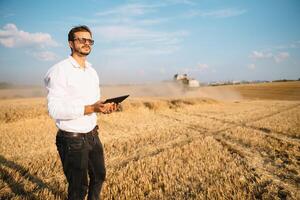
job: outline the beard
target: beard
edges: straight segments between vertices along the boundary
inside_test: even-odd
[[[86,56],[90,54],[91,50],[92,49],[88,46],[84,46],[80,48],[74,48],[74,53],[75,53],[79,55]],[[87,49],[88,48],[88,50],[84,50]]]
[[[88,52],[79,52],[80,54],[85,56],[89,55],[90,51]]]

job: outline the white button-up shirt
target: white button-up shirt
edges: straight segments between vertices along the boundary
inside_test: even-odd
[[[86,62],[85,64],[85,68],[80,68],[80,66],[73,57],[69,56],[70,57],[56,64],[49,69],[44,78],[45,85],[48,91],[47,99],[48,103],[48,111],[50,116],[56,121],[56,125],[59,129],[71,132],[75,132],[86,133],[92,130],[97,125],[97,117],[95,113],[84,115],[84,106],[93,104],[100,99],[100,94],[99,79],[96,71],[92,68],[90,63]]]

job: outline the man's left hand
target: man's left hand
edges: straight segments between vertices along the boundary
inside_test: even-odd
[[[102,112],[102,113],[107,114],[109,114],[117,110],[118,109],[118,105],[115,103],[106,103],[105,105],[104,103],[104,108]]]

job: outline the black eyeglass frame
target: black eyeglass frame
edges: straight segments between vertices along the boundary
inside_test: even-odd
[[[74,41],[77,40],[80,42],[78,43],[85,44],[86,44],[87,41],[89,45],[94,45],[94,40],[85,38],[74,38],[73,42]]]

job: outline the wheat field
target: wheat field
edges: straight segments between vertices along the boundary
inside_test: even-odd
[[[278,83],[263,85],[235,86],[235,90],[240,93],[241,98],[233,100],[223,100],[219,98],[210,98],[209,95],[199,96],[195,95],[178,97],[138,97],[130,98],[123,103],[122,111],[113,113],[109,115],[98,115],[98,124],[100,128],[100,138],[104,146],[107,171],[107,178],[100,196],[104,199],[262,199],[300,199],[300,81],[292,83]],[[35,98],[10,98],[0,100],[0,199],[65,199],[67,186],[55,144],[56,126],[47,113],[45,97]],[[219,91],[234,88],[232,86],[215,88]],[[207,95],[208,88],[203,88]]]

